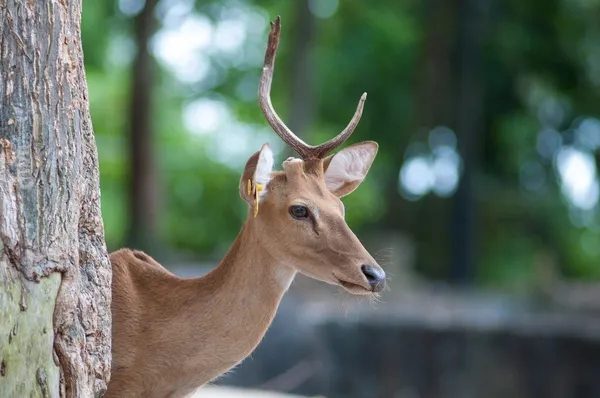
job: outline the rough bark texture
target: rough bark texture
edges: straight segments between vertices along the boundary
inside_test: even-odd
[[[80,34],[81,0],[66,1],[0,0],[0,338],[0,394],[4,397],[89,397],[102,395],[110,375],[110,293],[111,269],[106,250],[101,216],[97,154],[89,112]]]

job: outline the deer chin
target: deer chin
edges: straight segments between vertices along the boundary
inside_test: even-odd
[[[336,280],[336,284],[340,286],[345,290],[350,293],[354,295],[370,295],[375,293],[372,290],[364,287],[364,286],[343,280],[334,275],[334,277]]]

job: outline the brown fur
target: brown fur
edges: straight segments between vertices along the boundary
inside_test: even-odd
[[[344,221],[342,202],[326,188],[323,177],[323,161],[309,161],[302,167],[286,167],[286,171],[273,173],[266,197],[260,204],[258,216],[253,218],[254,197],[247,195],[247,179],[253,177],[258,157],[257,153],[249,159],[240,183],[240,194],[249,203],[249,215],[232,247],[218,267],[203,277],[188,279],[178,278],[143,252],[122,249],[110,254],[113,270],[113,359],[111,380],[105,398],[122,397],[183,397],[232,368],[250,354],[261,341],[275,314],[280,301],[297,271],[331,284],[343,282],[345,289],[357,294],[371,294],[370,287],[360,268],[362,264],[377,265]],[[294,220],[289,214],[288,209],[291,204],[304,204],[319,214],[315,222]],[[352,191],[359,183],[352,181],[353,186],[343,191]]]

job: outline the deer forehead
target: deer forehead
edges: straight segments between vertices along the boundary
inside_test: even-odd
[[[344,208],[340,199],[328,190],[323,173],[323,161],[319,159],[309,160],[305,160],[293,157],[290,157],[282,163],[283,171],[275,171],[270,174],[269,190],[273,196],[273,199],[279,206],[304,205],[310,208],[317,217],[321,212],[330,213],[340,213],[344,216]]]
[[[294,205],[303,205],[308,207],[317,218],[324,214],[340,214],[344,217],[345,211],[342,201],[329,191],[326,187],[322,177],[303,174],[301,178],[290,180],[285,173],[279,172],[272,179],[270,185],[271,199],[275,202],[277,207],[288,207]]]

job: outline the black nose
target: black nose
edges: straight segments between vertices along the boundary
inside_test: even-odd
[[[382,291],[385,286],[386,276],[385,272],[379,267],[368,265],[362,265],[361,269],[363,273],[366,277],[373,291],[374,292],[378,292]]]

